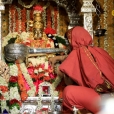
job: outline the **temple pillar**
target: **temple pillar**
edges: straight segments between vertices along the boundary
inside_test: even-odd
[[[2,18],[1,20],[2,16],[1,15],[5,9],[5,7],[3,3],[2,4],[1,0],[0,1],[0,61],[2,57],[2,46],[1,48],[2,44],[2,36],[1,32],[2,26],[2,22],[1,24]]]
[[[94,1],[92,0],[83,0],[83,5],[81,9],[81,12],[85,13],[84,14],[83,19],[84,17],[83,22],[84,20],[83,24],[84,28],[89,32],[93,39],[93,25],[92,12],[96,12],[96,10],[92,3]]]

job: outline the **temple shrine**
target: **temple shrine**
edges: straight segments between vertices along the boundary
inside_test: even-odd
[[[70,0],[72,1],[64,0],[29,0],[31,1],[23,0],[0,0],[0,46],[1,44],[0,51],[0,64],[0,100],[0,114],[68,114],[62,112],[62,92],[65,86],[66,86],[63,79],[55,73],[53,68],[49,62],[49,58],[61,55],[69,55],[69,42],[66,36],[66,32],[70,29],[76,26],[83,26],[89,32],[93,39],[95,45],[104,49],[114,58],[114,44],[111,42],[114,42],[113,34],[114,26],[113,26],[114,19],[110,19],[110,23],[108,20],[109,17],[113,18],[114,14],[108,13],[106,12],[111,12],[114,8],[110,5],[109,1],[112,2],[112,0],[107,1],[103,0],[99,1],[101,5],[100,10],[96,0]],[[76,114],[77,110],[74,105],[72,109],[72,113]],[[97,23],[103,26],[98,26],[104,29],[97,28]],[[99,34],[99,30],[103,30],[103,33]],[[57,64],[60,64],[59,60]]]

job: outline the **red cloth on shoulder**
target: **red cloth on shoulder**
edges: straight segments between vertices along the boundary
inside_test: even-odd
[[[71,78],[78,84],[82,86],[85,86],[90,87],[95,89],[99,84],[103,84],[105,79],[108,80],[109,84],[110,82],[113,88],[114,86],[114,59],[104,50],[98,47],[96,47],[92,46],[92,38],[90,34],[89,34],[87,30],[86,30],[82,27],[77,26],[73,28],[71,34],[71,44],[73,49],[66,59],[63,61],[59,68],[60,68],[60,70],[66,74]]]

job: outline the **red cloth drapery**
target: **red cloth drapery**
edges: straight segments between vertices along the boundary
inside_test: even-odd
[[[85,86],[90,87],[95,89],[99,84],[103,84],[105,79],[106,80],[114,87],[114,62],[113,58],[110,57],[108,53],[101,48],[92,46],[92,39],[91,35],[82,27],[78,26],[72,29],[71,36],[71,44],[73,49],[66,59],[64,61],[60,66],[59,69],[70,77],[77,83],[82,86]]]

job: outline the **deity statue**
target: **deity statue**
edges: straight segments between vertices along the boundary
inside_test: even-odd
[[[45,32],[44,31],[44,23],[42,17],[42,13],[44,9],[45,8],[39,5],[37,5],[33,7],[33,11],[34,9],[33,14],[33,20],[28,21],[28,24],[31,28],[32,26],[33,32],[33,34],[30,34],[30,40],[32,36],[33,41],[32,39],[31,44],[30,46],[36,48],[46,48],[46,43],[47,45],[48,38]]]
[[[35,39],[42,38],[43,34],[43,31],[44,27],[41,13],[38,13],[34,14],[33,30],[34,36]]]
[[[38,12],[37,11],[34,15],[33,21],[30,20],[28,23],[30,27],[33,27],[33,35],[34,39],[38,39],[42,38],[43,34],[44,26],[42,18],[42,14]]]
[[[44,9],[44,7],[40,6],[40,5],[37,5],[33,7],[33,10],[35,10],[33,11],[33,21],[32,20],[28,21],[28,25],[33,28],[33,37],[34,37],[34,39],[38,40],[37,39],[41,39],[43,37],[43,31],[44,31],[44,23],[43,24],[42,13]],[[45,8],[46,8],[46,7]]]

